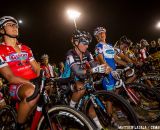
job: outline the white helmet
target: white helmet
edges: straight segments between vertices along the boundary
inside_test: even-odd
[[[12,21],[18,25],[18,24],[17,20],[13,17],[9,16],[4,16],[0,18],[0,28],[2,28],[5,23],[9,21]]]
[[[94,31],[94,36],[95,36],[102,32],[106,32],[106,29],[103,27],[97,27]]]
[[[48,60],[49,56],[47,54],[43,54],[41,57],[41,59],[43,59],[47,58]]]

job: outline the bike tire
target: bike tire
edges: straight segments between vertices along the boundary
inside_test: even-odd
[[[125,124],[126,125],[134,126],[134,130],[135,129],[138,129],[135,126],[139,126],[139,122],[138,118],[137,118],[135,113],[132,107],[131,106],[125,99],[118,95],[112,92],[108,92],[104,90],[99,90],[101,91],[97,91],[94,93],[93,94],[100,98],[103,103],[102,98],[103,96],[113,103],[113,104],[117,104],[119,108],[120,106],[121,110],[125,111],[125,115],[127,115],[127,119],[129,122],[129,124]],[[85,105],[84,112],[86,114],[88,114],[88,110],[91,104],[91,100],[90,99],[88,100],[87,101]],[[113,128],[109,128],[111,126],[104,126],[103,122],[104,121],[102,121],[99,119],[101,123],[103,126],[103,127],[107,127],[108,129],[115,129]],[[124,129],[122,128],[114,128],[117,129]],[[124,126],[124,124],[122,125],[119,126]]]
[[[16,116],[17,116],[15,111],[13,111],[15,110],[10,107],[12,106],[7,105],[1,109],[0,110],[0,130],[15,130],[16,128]]]
[[[81,112],[68,106],[62,105],[58,105],[53,107],[48,111],[48,112],[50,120],[51,120],[51,123],[54,119],[54,123],[56,127],[61,126],[63,130],[69,130],[71,126],[72,127],[78,127],[73,129],[76,130],[96,130],[96,128],[92,122]],[[37,130],[44,130],[46,129],[44,115],[40,120],[38,125]],[[58,121],[58,118],[62,120],[60,121],[59,119]],[[57,119],[55,119],[56,117]]]
[[[139,104],[137,105],[133,104],[135,103],[130,102],[130,103],[137,114],[138,116],[139,114],[139,119],[143,121],[149,122],[150,123],[154,123],[159,121],[160,119],[160,95],[155,89],[149,88],[145,85],[140,83],[130,83],[126,84],[126,87],[129,87],[134,90],[135,93],[139,95]],[[121,90],[120,95],[121,93],[124,97],[124,90],[125,89]],[[123,98],[128,98],[128,96],[126,96]],[[150,115],[152,114],[152,116],[148,116]],[[154,105],[155,103],[155,107]]]

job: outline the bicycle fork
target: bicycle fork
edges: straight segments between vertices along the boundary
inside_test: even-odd
[[[42,111],[44,115],[44,119],[45,118],[47,123],[50,128],[50,130],[53,130],[53,128],[48,114],[46,109],[43,107],[42,109],[42,106],[37,106],[35,114],[32,122],[31,129],[29,130],[36,130],[37,126],[42,115]]]

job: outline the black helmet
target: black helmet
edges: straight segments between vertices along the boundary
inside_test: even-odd
[[[129,40],[124,34],[120,39],[119,41],[120,45],[123,44],[127,44],[129,47],[131,44],[131,40]]]
[[[75,43],[77,41],[79,43],[85,44],[90,45],[88,44],[92,41],[92,37],[89,32],[77,30],[73,33],[72,38],[72,42]]]

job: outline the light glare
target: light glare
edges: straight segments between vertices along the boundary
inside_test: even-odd
[[[67,12],[68,16],[72,19],[75,19],[79,17],[81,13],[74,10],[68,10]]]
[[[22,20],[18,20],[18,23],[21,24],[24,22]]]

